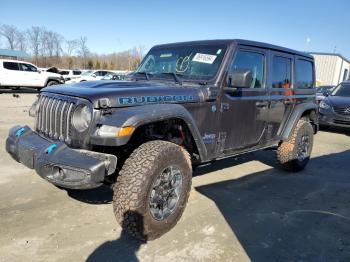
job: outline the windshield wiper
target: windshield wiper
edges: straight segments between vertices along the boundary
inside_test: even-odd
[[[172,75],[174,78],[175,82],[176,82],[181,85],[182,85],[182,81],[175,72],[163,72],[160,74],[167,75]]]
[[[139,74],[143,74],[145,76],[146,80],[148,80],[149,82],[150,78],[150,74],[151,76],[152,74],[145,71],[140,71],[135,73]]]

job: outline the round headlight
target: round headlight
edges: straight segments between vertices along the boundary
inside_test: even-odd
[[[320,108],[325,109],[329,109],[330,107],[331,106],[324,101],[321,101],[319,105]]]
[[[76,130],[80,132],[83,132],[87,130],[91,122],[92,117],[92,113],[88,106],[84,105],[82,106],[78,106],[75,110],[73,114],[72,121],[72,123]]]
[[[37,112],[38,112],[39,106],[39,100],[37,99],[32,105],[29,111],[29,116],[34,117],[35,117]]]

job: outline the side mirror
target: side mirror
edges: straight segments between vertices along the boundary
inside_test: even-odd
[[[227,91],[236,91],[238,87],[239,88],[250,88],[251,84],[253,79],[251,70],[241,69],[240,69],[232,72],[228,77],[228,87],[224,89]]]
[[[37,71],[40,75],[41,74],[41,70],[37,69]]]
[[[95,78],[96,78],[96,75],[94,74],[90,75]]]
[[[323,96],[328,97],[330,93],[331,92],[323,92]]]

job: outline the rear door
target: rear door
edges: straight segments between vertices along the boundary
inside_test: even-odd
[[[221,119],[220,123],[222,132],[218,135],[224,137],[218,138],[224,140],[223,147],[226,154],[238,152],[255,146],[264,142],[264,134],[268,120],[269,102],[269,98],[265,83],[266,75],[266,68],[267,54],[266,50],[257,48],[240,46],[237,50],[229,69],[228,78],[223,86],[230,87],[230,76],[237,72],[247,72],[252,74],[250,85],[244,88],[232,86],[235,91],[231,92],[223,91],[221,103]]]
[[[293,72],[294,56],[286,53],[278,52],[274,51],[270,51],[269,60],[269,75],[267,83],[271,101],[269,113],[269,125],[268,140],[278,140],[281,133],[286,122],[292,111],[295,104],[293,85]]]

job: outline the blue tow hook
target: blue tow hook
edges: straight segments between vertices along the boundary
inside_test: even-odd
[[[50,154],[54,151],[57,146],[56,144],[53,144],[49,146],[46,150],[46,154]]]
[[[23,126],[22,128],[18,129],[15,135],[17,137],[19,137],[24,133],[25,129]]]

